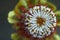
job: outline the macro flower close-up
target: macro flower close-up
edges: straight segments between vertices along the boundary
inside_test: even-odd
[[[48,1],[50,0],[19,0],[19,1],[11,12],[10,10],[8,14],[8,19],[7,17],[9,24],[10,22],[13,26],[13,29],[17,30],[16,31],[16,32],[11,34],[11,39],[14,40],[60,40],[60,35],[58,35],[57,31],[56,33],[57,26],[60,26],[60,20],[59,22],[60,18],[59,20],[60,14],[59,15],[60,11],[57,11],[57,9],[55,5],[50,2]]]

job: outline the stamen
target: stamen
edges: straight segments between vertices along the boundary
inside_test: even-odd
[[[37,17],[37,24],[39,24],[39,26],[44,25],[45,19],[41,18],[42,17]]]

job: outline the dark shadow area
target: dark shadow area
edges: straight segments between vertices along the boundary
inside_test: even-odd
[[[8,22],[7,20],[8,12],[12,10],[13,10],[13,9],[17,3],[19,1],[17,0],[0,0],[0,40],[11,40],[10,35],[10,34],[14,32],[14,31],[11,26]]]

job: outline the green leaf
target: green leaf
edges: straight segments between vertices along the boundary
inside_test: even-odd
[[[47,2],[47,0],[40,0],[41,5],[42,4],[46,4]]]
[[[55,5],[49,2],[47,2],[48,6],[54,10],[52,11],[56,11],[56,9],[57,9]]]
[[[39,0],[31,0],[32,4],[37,5]]]
[[[60,40],[60,36],[58,34],[54,34],[53,36],[54,40]]]
[[[28,7],[26,0],[20,0],[18,4],[18,5],[23,6],[27,9]]]
[[[8,14],[8,18],[7,19],[9,23],[17,23],[18,21],[18,19],[14,17],[16,16],[16,15],[14,11],[10,11]]]
[[[55,13],[58,21],[59,19],[60,21],[60,11],[56,11]]]
[[[12,33],[11,35],[11,39],[14,40],[19,40],[20,37],[19,37],[17,33]]]
[[[59,16],[60,16],[60,10],[59,10],[54,13]]]

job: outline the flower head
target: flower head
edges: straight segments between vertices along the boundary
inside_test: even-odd
[[[56,17],[54,13],[53,14],[53,10],[52,12],[51,9],[45,6],[41,5],[42,6],[36,6],[32,8],[29,9],[30,15],[29,13],[25,13],[25,20],[24,24],[26,25],[26,29],[28,29],[28,30],[33,37],[42,38],[46,37],[47,36],[51,35],[52,32],[54,32],[56,25]]]
[[[8,20],[9,22],[14,24],[16,26],[17,32],[18,35],[24,37],[29,38],[31,40],[44,40],[49,37],[52,36],[53,33],[55,33],[56,25],[57,25],[56,22],[57,21],[56,18],[56,14],[54,12],[56,9],[56,7],[50,3],[47,2],[47,0],[43,1],[44,0],[32,0],[34,1],[28,0],[20,0],[14,11],[11,11],[8,16]],[[18,39],[20,37],[16,38]],[[12,16],[10,15],[13,14]],[[31,1],[31,5],[30,3]],[[22,3],[21,4],[21,2],[22,2]],[[43,4],[43,2],[44,2],[44,3]],[[48,3],[48,4],[47,5],[47,3]],[[21,13],[21,14],[20,15],[20,13]],[[10,19],[11,19],[11,20],[10,21]],[[17,19],[17,20],[16,21],[16,19]],[[19,40],[20,40],[21,39],[19,39]]]

